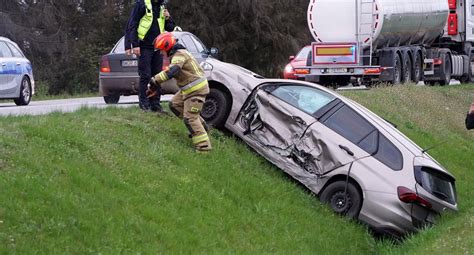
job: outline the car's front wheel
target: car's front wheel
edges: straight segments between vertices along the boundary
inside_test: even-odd
[[[108,95],[103,97],[106,104],[117,104],[119,102],[120,96],[121,95]]]
[[[19,106],[29,105],[27,104],[29,104],[31,100],[32,90],[30,81],[27,77],[23,77],[22,82],[21,80],[20,94],[18,98],[16,99],[14,99],[15,104]]]
[[[332,210],[337,213],[345,216],[352,219],[356,219],[357,218],[362,205],[362,196],[356,187],[351,182],[347,183],[347,190],[345,181],[335,181],[327,186],[322,192],[320,198],[321,202],[328,203]]]
[[[215,88],[211,88],[210,92],[207,96],[202,110],[201,115],[206,122],[210,125],[218,128],[223,127],[228,116],[230,107],[231,107],[231,102],[223,91]]]

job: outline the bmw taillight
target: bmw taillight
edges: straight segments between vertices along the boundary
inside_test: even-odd
[[[101,61],[100,68],[100,72],[109,73],[111,71],[109,61],[107,56],[102,56]]]
[[[432,205],[425,199],[416,194],[417,193],[408,188],[401,186],[397,188],[399,200],[406,203],[412,203],[420,205],[426,208],[432,208]]]

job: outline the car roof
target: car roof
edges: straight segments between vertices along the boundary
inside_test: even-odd
[[[6,37],[0,36],[0,40],[4,41],[8,41],[9,42],[14,43],[12,40]]]

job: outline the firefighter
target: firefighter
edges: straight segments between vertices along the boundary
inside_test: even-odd
[[[142,110],[147,111],[161,111],[160,98],[156,97],[151,100],[146,97],[146,92],[148,83],[151,77],[161,71],[163,62],[162,55],[154,50],[153,45],[154,39],[160,34],[167,31],[172,31],[175,27],[174,22],[166,8],[164,0],[137,0],[128,22],[125,37],[125,47],[127,56],[133,54],[139,57],[138,64],[138,69],[140,78],[139,85],[139,105]]]
[[[200,115],[206,97],[209,93],[209,86],[203,70],[199,64],[183,45],[179,44],[172,33],[167,32],[160,35],[155,39],[154,45],[155,49],[159,50],[170,58],[170,65],[168,69],[163,71],[151,78],[148,93],[151,98],[160,91],[160,84],[174,77],[180,90],[173,97],[169,103],[170,109],[175,115],[183,119],[196,150],[200,152],[211,150],[211,143],[207,131],[207,127],[205,122]]]

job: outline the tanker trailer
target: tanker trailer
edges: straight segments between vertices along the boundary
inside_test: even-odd
[[[308,27],[314,39],[311,53],[308,57],[307,71],[304,79],[326,85],[347,85],[352,77],[359,78],[366,83],[377,81],[387,82],[395,84],[424,81],[428,84],[438,83],[445,85],[453,78],[470,83],[473,79],[474,57],[472,43],[474,39],[474,0],[310,0],[307,13]]]

